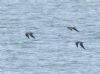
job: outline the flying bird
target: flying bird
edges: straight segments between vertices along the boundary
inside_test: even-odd
[[[31,37],[35,39],[35,37],[32,32],[26,32],[25,34],[28,39]]]
[[[85,48],[83,44],[85,42],[77,41],[76,44],[77,49],[80,43],[80,45],[84,50]]]
[[[72,31],[73,30],[77,31],[78,32],[80,31],[75,28],[77,27],[67,27],[68,29]]]

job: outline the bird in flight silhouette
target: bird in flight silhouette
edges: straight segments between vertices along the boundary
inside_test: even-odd
[[[85,48],[83,44],[85,42],[77,41],[76,44],[77,49],[80,43],[80,45],[84,50]]]
[[[35,39],[35,37],[32,32],[26,32],[25,35],[28,39],[31,37]]]
[[[68,29],[72,31],[73,30],[77,31],[78,32],[80,31],[75,28],[77,27],[67,27]]]

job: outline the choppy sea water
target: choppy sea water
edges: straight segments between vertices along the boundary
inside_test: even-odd
[[[0,0],[0,74],[100,74],[100,33],[100,15],[99,17],[100,11],[100,0]],[[75,43],[77,40],[81,40],[81,41],[85,42],[84,45],[87,49],[85,50],[81,48],[82,47],[76,48]],[[33,32],[36,39],[29,39],[25,37],[25,32],[29,31]],[[67,30],[67,26],[76,26],[77,28],[80,32],[78,33],[74,31]]]

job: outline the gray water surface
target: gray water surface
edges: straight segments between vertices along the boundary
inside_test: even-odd
[[[0,0],[0,74],[100,74],[100,15],[100,0]],[[78,40],[82,40],[81,41],[85,42],[84,45],[86,48],[86,50],[82,49],[81,47],[77,48],[76,47],[74,42]],[[25,37],[25,32],[29,31],[33,32],[36,39],[29,39]],[[77,28],[80,32],[78,33],[74,31],[67,30],[67,26],[76,26]]]

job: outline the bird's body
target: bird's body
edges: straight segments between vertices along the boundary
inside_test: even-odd
[[[75,28],[77,27],[67,27],[68,29],[72,31],[73,30],[78,31],[76,32],[80,32]]]
[[[25,34],[28,39],[31,37],[35,39],[35,35],[34,37],[32,32],[26,32]]]
[[[85,42],[77,41],[76,44],[77,49],[79,44],[80,44],[80,45],[84,50],[85,48],[83,45],[83,43]]]

